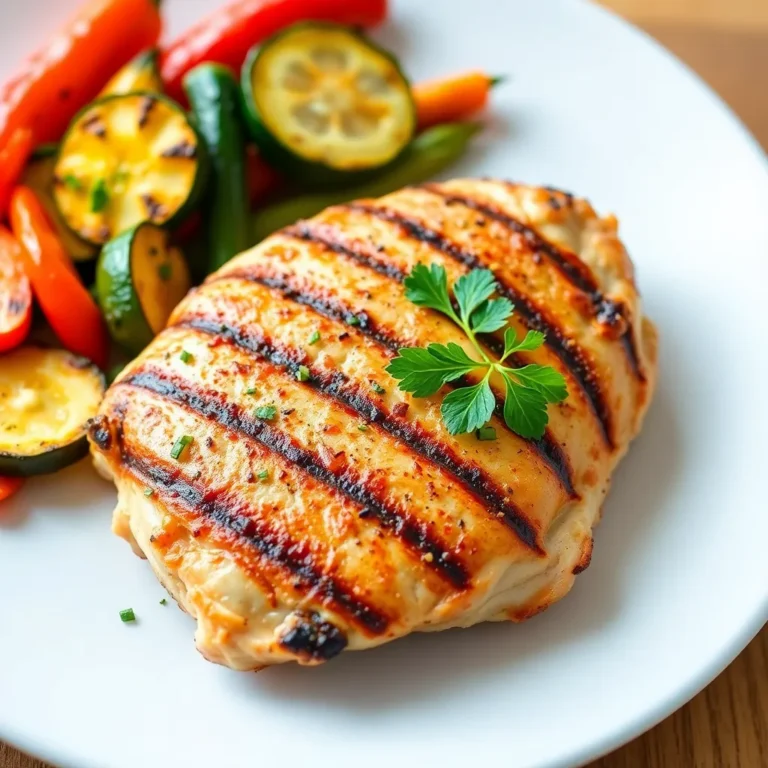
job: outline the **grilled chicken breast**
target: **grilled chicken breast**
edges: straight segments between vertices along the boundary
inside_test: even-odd
[[[275,235],[229,263],[183,300],[162,332],[110,388],[89,433],[96,466],[118,486],[114,529],[147,559],[168,591],[197,621],[196,645],[206,658],[241,670],[282,662],[320,663],[343,651],[372,647],[412,632],[464,627],[486,620],[525,620],[563,596],[590,561],[593,533],[615,466],[640,428],[656,377],[656,331],[641,311],[632,268],[613,217],[599,218],[587,202],[559,191],[486,180],[459,180],[407,189],[385,197],[335,207]],[[490,268],[516,309],[513,322],[520,334],[531,327],[546,332],[545,347],[519,355],[517,362],[551,364],[565,375],[570,397],[550,410],[550,424],[541,440],[523,440],[495,416],[496,441],[449,435],[440,418],[440,397],[416,399],[400,391],[384,370],[399,347],[451,341],[468,346],[460,329],[438,313],[414,305],[404,298],[403,279],[419,262],[443,264],[451,281],[475,267]],[[171,447],[183,434],[193,439],[174,460]],[[488,348],[498,348],[499,338],[487,337]]]

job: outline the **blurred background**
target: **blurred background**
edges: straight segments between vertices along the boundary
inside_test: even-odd
[[[600,0],[600,4],[630,20],[672,51],[716,90],[753,133],[764,148],[768,147],[768,0]],[[616,752],[592,764],[591,768],[765,768],[768,764],[768,630],[764,629],[728,670],[686,706],[643,736]],[[43,764],[0,743],[0,768],[47,768]]]

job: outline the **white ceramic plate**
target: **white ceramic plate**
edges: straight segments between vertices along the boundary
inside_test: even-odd
[[[193,622],[174,607],[158,605],[163,593],[145,564],[108,531],[113,492],[84,465],[28,485],[0,521],[0,737],[51,760],[74,768],[241,767],[285,763],[346,767],[503,764],[514,768],[576,765],[620,745],[670,713],[714,677],[756,633],[768,616],[768,583],[765,431],[768,423],[765,285],[768,255],[768,176],[765,157],[737,121],[699,81],[649,39],[594,6],[571,1],[403,0],[394,4],[391,24],[377,36],[397,49],[414,78],[479,66],[512,77],[494,96],[493,121],[478,147],[454,173],[500,176],[555,185],[587,195],[600,210],[618,212],[649,312],[662,331],[661,382],[647,425],[618,473],[597,537],[594,560],[566,600],[525,625],[498,625],[407,639],[376,651],[347,655],[320,669],[275,668],[258,675],[234,673],[203,662],[192,646]],[[77,0],[4,0],[0,76],[68,12]],[[173,33],[216,4],[211,0],[165,0]],[[123,626],[117,611],[132,605],[140,620]]]

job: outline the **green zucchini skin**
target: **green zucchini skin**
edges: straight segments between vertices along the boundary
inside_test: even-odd
[[[136,292],[132,283],[131,253],[138,226],[124,232],[104,245],[99,258],[96,273],[96,292],[99,304],[112,337],[119,344],[132,353],[137,354],[152,341],[153,334],[144,317]]]
[[[75,115],[58,147],[55,166],[57,169],[62,158],[69,135],[77,129],[84,116],[94,108],[107,105],[112,101],[131,98],[138,96],[145,97],[164,104],[184,116],[195,135],[197,153],[195,158],[196,168],[195,176],[186,199],[168,219],[156,225],[171,229],[184,221],[190,214],[196,210],[207,187],[210,163],[205,141],[194,123],[179,104],[167,96],[156,92],[136,91],[128,94],[115,93],[102,96],[85,106]],[[55,189],[53,197],[60,216],[65,223],[80,239],[96,248],[100,248],[104,243],[87,237],[76,229],[62,210],[56,191]],[[122,233],[116,232],[116,236]]]
[[[221,65],[203,64],[190,71],[184,78],[183,85],[191,105],[197,129],[206,143],[211,167],[208,191],[203,205],[209,241],[208,259],[204,269],[205,274],[213,272],[250,245],[249,228],[249,200],[245,168],[246,138],[242,118],[242,96],[236,80],[231,71]]]
[[[78,438],[67,444],[49,449],[42,453],[31,456],[21,456],[6,452],[0,452],[0,475],[15,477],[28,477],[56,472],[84,458],[88,452],[88,442],[85,430]]]
[[[312,161],[301,157],[284,144],[267,128],[255,98],[252,85],[252,72],[261,54],[271,45],[279,41],[281,37],[302,27],[317,28],[339,28],[336,24],[317,22],[303,22],[277,33],[268,40],[250,50],[241,70],[241,84],[246,121],[250,134],[267,163],[280,170],[287,176],[300,182],[303,187],[313,189],[340,188],[364,183],[374,178],[381,170],[396,162],[407,147],[406,142],[400,153],[383,165],[359,170],[345,170],[333,168],[321,162]],[[365,43],[376,52],[390,60],[407,85],[408,80],[404,74],[398,60],[390,53],[366,38]],[[350,33],[359,35],[353,29],[349,29]],[[415,103],[413,109],[415,116]]]
[[[0,475],[19,477],[27,477],[53,473],[85,457],[89,449],[87,437],[88,421],[80,426],[76,434],[66,436],[60,445],[49,445],[37,454],[22,454],[0,449]],[[84,378],[88,376],[88,386],[95,384],[98,389],[99,400],[107,388],[104,375],[95,365],[85,358],[66,353],[70,359],[70,364],[74,372],[82,371]],[[49,351],[60,353],[60,349]],[[44,355],[48,350],[40,350]]]
[[[157,271],[151,274],[141,268],[141,259],[135,258],[134,249],[141,249],[141,243],[148,237],[168,238],[167,232],[153,224],[145,222],[126,231],[103,246],[97,265],[95,289],[99,304],[107,324],[111,337],[126,350],[133,354],[138,354],[150,343],[157,333],[152,327],[142,306],[137,283],[144,285],[149,291],[149,281],[158,281],[153,285],[167,285],[162,302],[155,298],[155,305],[167,306],[168,313],[189,288],[189,277],[185,265],[181,275],[183,255],[179,249],[171,249],[179,255],[173,260],[169,254],[166,266],[173,263],[172,275],[162,279]],[[177,283],[181,286],[177,292],[172,289]]]

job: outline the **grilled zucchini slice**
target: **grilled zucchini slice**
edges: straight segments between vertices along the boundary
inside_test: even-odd
[[[62,141],[55,168],[54,198],[66,224],[86,241],[99,245],[145,221],[164,226],[180,219],[191,209],[201,192],[207,167],[205,147],[180,105],[158,94],[133,93],[106,97],[88,106],[74,119]]]
[[[43,145],[35,153],[22,174],[21,183],[33,189],[37,194],[42,204],[49,216],[66,250],[72,259],[77,262],[89,261],[95,258],[98,252],[97,248],[78,237],[67,226],[59,212],[53,197],[54,181],[54,172],[57,148],[55,145]]]
[[[96,413],[105,390],[105,380],[100,370],[89,361],[63,350],[22,347],[4,356],[0,368],[0,475],[27,476],[54,472],[82,458],[88,451],[86,432],[87,423]]]
[[[158,64],[158,49],[149,49],[139,54],[115,74],[109,81],[99,96],[104,96],[116,94],[125,94],[139,91],[157,93],[163,93],[163,84],[160,76]]]
[[[96,275],[96,293],[112,338],[132,353],[137,354],[164,328],[171,313],[190,288],[189,271],[181,249],[170,245],[168,232],[154,225],[146,223],[125,232],[105,245],[99,258]]]
[[[243,68],[242,83],[248,121],[253,135],[267,161],[306,180],[345,180],[345,175],[377,168],[393,160],[409,142],[416,127],[416,114],[409,84],[393,57],[354,30],[339,25],[309,22],[295,25],[271,38],[260,47],[252,50]]]

